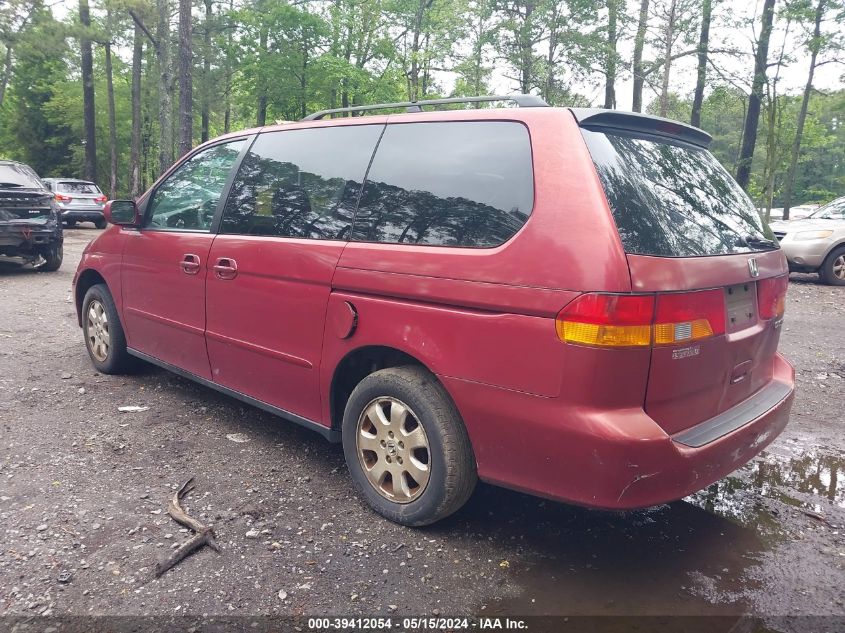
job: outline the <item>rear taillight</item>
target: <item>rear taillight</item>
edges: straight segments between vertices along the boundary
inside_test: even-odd
[[[559,338],[565,342],[602,347],[640,347],[684,343],[723,334],[725,330],[725,303],[723,291],[718,289],[693,292],[651,295],[625,295],[598,293],[585,294],[576,298],[557,315],[556,327]]]
[[[55,196],[55,200],[59,202],[70,202],[72,201],[72,197],[64,195],[60,193],[56,193]]]
[[[97,203],[104,203],[108,200],[107,196],[103,195],[100,196],[95,198],[94,201]]]
[[[662,294],[657,296],[654,329],[654,344],[659,345],[672,344],[698,340],[725,333],[725,302],[723,289],[714,289],[701,291],[673,294]]]
[[[651,326],[654,310],[654,295],[622,295],[593,293],[580,295],[567,306],[557,315],[556,326],[559,338],[566,342],[605,347],[634,347],[649,346],[651,342]]]
[[[788,285],[788,276],[784,275],[783,276],[764,279],[757,282],[757,289],[758,309],[760,317],[764,319],[770,319],[782,316],[785,311],[786,296]]]

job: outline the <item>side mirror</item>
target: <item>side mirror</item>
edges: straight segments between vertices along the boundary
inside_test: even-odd
[[[106,221],[112,224],[123,226],[136,226],[140,224],[141,218],[137,207],[134,201],[130,200],[113,200],[107,202],[103,210]]]

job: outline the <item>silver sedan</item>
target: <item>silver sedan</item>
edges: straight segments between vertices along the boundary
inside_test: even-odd
[[[770,225],[789,263],[790,270],[800,272],[818,272],[822,280],[828,284],[845,286],[845,196],[824,206],[805,219],[775,222]]]

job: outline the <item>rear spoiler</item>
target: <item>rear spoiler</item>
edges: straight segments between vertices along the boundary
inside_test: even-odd
[[[594,108],[569,108],[581,128],[597,131],[608,132],[636,133],[662,137],[683,142],[706,149],[708,148],[712,138],[709,134],[700,129],[687,124],[659,117],[637,113]]]

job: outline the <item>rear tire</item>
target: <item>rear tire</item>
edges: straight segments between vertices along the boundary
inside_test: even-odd
[[[104,217],[99,219],[95,220],[94,224],[97,229],[105,229],[107,225],[107,222]]]
[[[825,284],[840,286],[845,286],[845,247],[840,247],[833,250],[826,258],[820,269],[820,277]]]
[[[96,284],[86,292],[82,306],[82,325],[87,350],[93,364],[98,371],[105,374],[117,374],[130,373],[137,365],[137,360],[127,352],[125,334],[111,294],[106,284]]]
[[[420,366],[404,366],[376,371],[363,379],[352,392],[345,408],[342,431],[344,452],[349,472],[358,491],[375,511],[391,521],[407,526],[424,526],[440,520],[460,509],[471,496],[477,480],[476,463],[467,433],[458,411],[442,384],[429,372]]]
[[[76,225],[76,220],[65,220],[65,224],[67,227],[68,228],[74,228]]]
[[[42,255],[46,262],[36,269],[41,272],[53,272],[59,269],[63,260],[63,247],[61,244],[57,244],[42,253]]]

